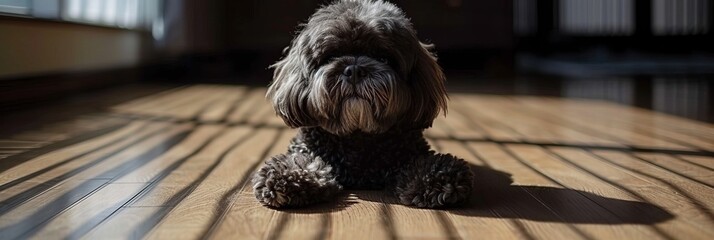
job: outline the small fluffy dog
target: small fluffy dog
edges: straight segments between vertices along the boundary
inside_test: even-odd
[[[402,11],[394,5],[380,0],[339,0],[316,11],[286,49],[286,56],[274,65],[274,78],[266,96],[272,103],[276,112],[288,126],[299,129],[298,135],[292,140],[287,153],[271,157],[252,178],[255,196],[262,203],[275,208],[301,206],[333,199],[343,188],[386,189],[397,197],[402,204],[427,208],[445,207],[465,201],[471,193],[473,176],[465,161],[449,154],[438,154],[431,150],[423,135],[423,130],[430,126],[441,110],[446,112],[447,102],[444,84],[445,78],[431,51],[432,46],[423,44],[417,39],[415,30]]]

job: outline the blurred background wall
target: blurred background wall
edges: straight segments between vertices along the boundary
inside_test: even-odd
[[[422,40],[436,44],[440,63],[446,72],[450,90],[494,94],[520,94],[602,99],[711,122],[714,118],[711,77],[714,73],[713,33],[714,3],[708,0],[437,0],[421,1],[393,0],[412,20]],[[298,23],[305,21],[316,8],[330,1],[306,0],[213,0],[0,0],[0,107],[10,109],[43,99],[50,99],[87,90],[138,81],[181,83],[216,82],[267,86],[272,72],[266,67],[280,58],[282,49],[289,44]]]
[[[53,73],[67,71],[80,71],[111,68],[137,66],[141,59],[141,33],[117,30],[108,28],[95,28],[78,25],[52,22],[36,22],[18,21],[14,19],[6,19],[0,23],[0,32],[5,33],[0,39],[0,45],[2,49],[0,76],[4,78]]]

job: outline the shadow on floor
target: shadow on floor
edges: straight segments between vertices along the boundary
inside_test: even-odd
[[[448,209],[449,212],[460,215],[483,217],[524,219],[536,221],[574,223],[609,224],[653,224],[672,219],[673,215],[662,208],[643,201],[634,201],[611,198],[588,192],[570,189],[540,186],[513,185],[511,174],[482,166],[470,165],[475,176],[473,193],[470,202],[461,208]]]
[[[354,193],[354,191],[348,190],[340,193],[336,199],[332,201],[320,203],[313,205],[301,207],[273,208],[275,210],[287,213],[296,214],[320,214],[334,212],[338,212],[347,209],[353,205],[358,203],[357,198],[363,194],[370,195],[382,195],[382,191],[357,191],[360,193]]]
[[[482,166],[470,165],[475,176],[474,183],[474,189],[470,201],[461,206],[442,210],[454,214],[475,217],[522,219],[545,222],[604,224],[653,224],[673,219],[674,215],[655,205],[642,201],[634,201],[611,198],[588,192],[562,188],[539,186],[513,185],[511,174]],[[398,204],[397,199],[389,194],[382,191],[352,191],[347,189],[348,194],[343,194],[335,201],[304,208],[288,209],[280,210],[288,213],[305,214],[313,214],[334,212],[343,210],[356,203],[355,197],[367,201],[383,203],[387,205]]]

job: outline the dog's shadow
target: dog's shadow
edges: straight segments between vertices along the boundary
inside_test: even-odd
[[[474,175],[474,187],[470,201],[458,207],[442,209],[451,213],[465,216],[514,219],[523,219],[546,222],[605,224],[653,224],[673,219],[673,215],[660,207],[649,203],[611,198],[583,191],[561,188],[539,186],[513,185],[511,174],[482,166],[470,165]],[[283,211],[295,213],[323,213],[343,210],[358,202],[356,198],[367,201],[389,204],[399,204],[396,198],[383,191],[355,191],[347,190],[348,194],[342,194],[336,201],[299,209],[287,209]]]
[[[525,219],[534,221],[576,223],[607,224],[653,224],[669,220],[675,216],[658,206],[646,202],[626,200],[607,197],[588,192],[570,189],[540,186],[514,185],[511,174],[483,166],[471,165],[471,169],[474,173],[474,189],[470,201],[461,208],[454,208],[447,210],[455,214],[469,216]]]

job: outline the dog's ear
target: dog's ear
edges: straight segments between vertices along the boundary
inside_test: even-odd
[[[418,41],[416,48],[416,53],[415,62],[409,75],[409,79],[413,102],[410,110],[407,114],[411,114],[406,121],[413,121],[416,127],[421,127],[426,128],[431,127],[433,121],[438,115],[441,110],[446,114],[447,108],[447,94],[445,88],[445,75],[436,60],[436,56],[432,53],[434,46],[431,44],[425,44]]]
[[[290,47],[283,50],[288,53],[284,58],[271,66],[274,70],[273,80],[267,92],[266,97],[272,104],[276,112],[284,121],[289,126],[293,128],[299,127],[316,125],[316,122],[310,113],[308,102],[308,66],[303,56],[300,45],[304,44],[305,39],[299,36],[292,42]]]

